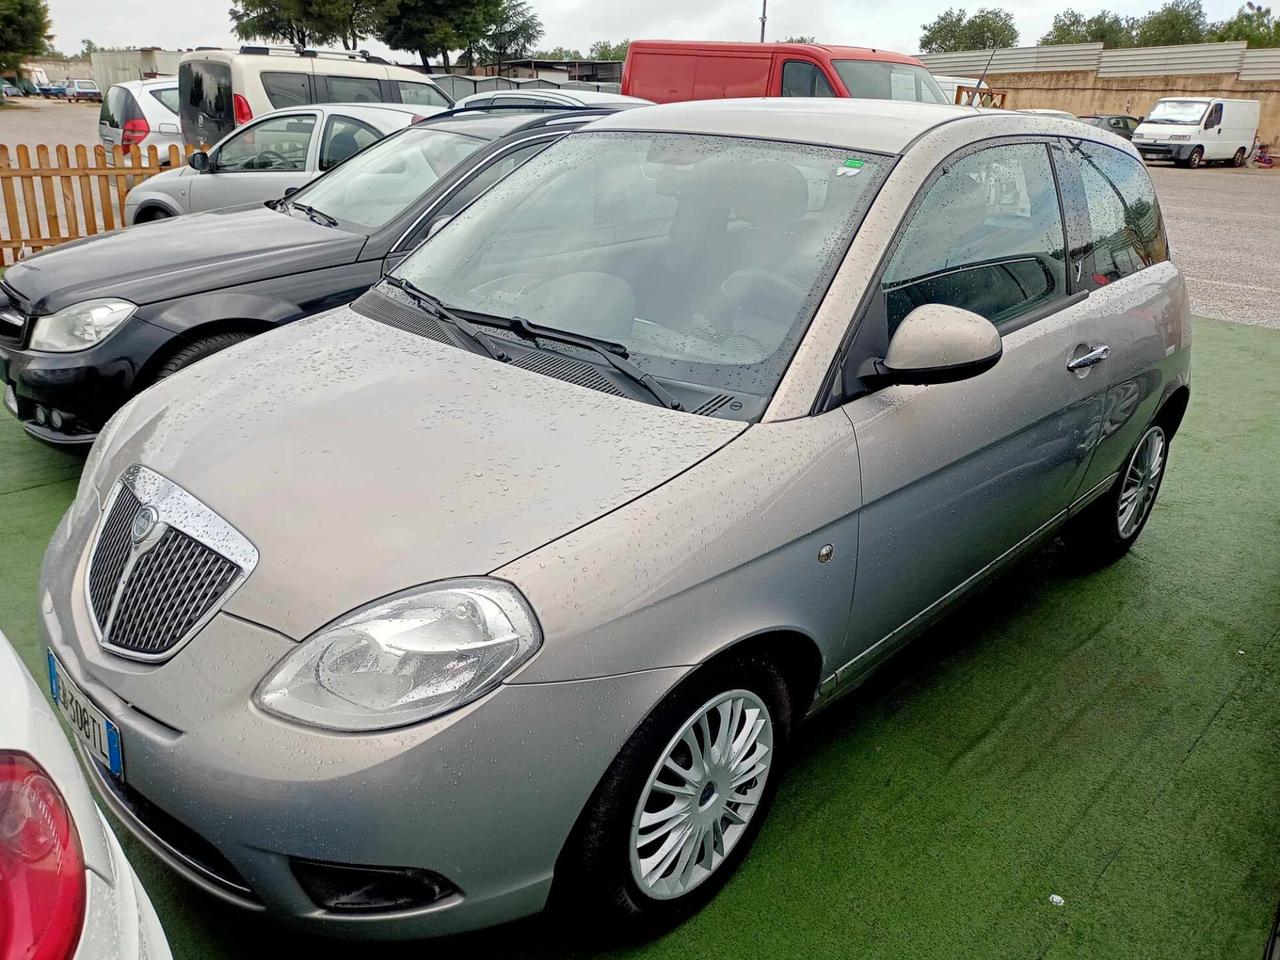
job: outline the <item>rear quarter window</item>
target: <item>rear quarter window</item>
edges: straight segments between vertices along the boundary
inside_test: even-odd
[[[163,106],[176,116],[179,112],[179,91],[175,88],[167,88],[148,91],[150,95]]]
[[[309,74],[296,72],[263,72],[260,77],[266,96],[275,109],[308,105],[315,100],[312,90],[312,79]]]

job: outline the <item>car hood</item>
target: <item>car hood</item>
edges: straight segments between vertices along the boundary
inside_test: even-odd
[[[1149,139],[1166,139],[1175,135],[1188,135],[1190,139],[1194,139],[1200,132],[1198,125],[1191,124],[1164,123],[1147,121],[1139,124],[1135,129],[1134,134]]]
[[[5,272],[5,283],[18,293],[29,313],[45,314],[90,298],[113,296],[143,304],[297,272],[354,262],[368,238],[256,205],[214,211],[159,221],[60,245],[14,265]]]
[[[700,417],[566,383],[381,324],[344,307],[269,333],[214,356],[140,394],[103,435],[109,447],[92,479],[102,497],[125,468],[138,462],[164,475],[208,505],[251,541],[259,552],[258,566],[224,609],[298,639],[359,606],[413,586],[452,577],[484,575],[642,495],[716,451],[746,428],[742,423]]]

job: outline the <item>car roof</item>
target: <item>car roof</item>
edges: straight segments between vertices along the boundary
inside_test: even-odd
[[[562,100],[569,103],[577,103],[585,105],[606,104],[651,104],[653,101],[627,95],[591,90],[543,88],[486,91],[468,95],[459,99],[455,104],[465,106],[472,102],[499,97],[508,97],[533,100]]]
[[[492,112],[485,108],[468,109],[464,107],[425,118],[416,125],[421,126],[428,125],[464,135],[490,140],[495,140],[517,132],[544,127],[556,128],[579,125],[609,115],[613,112],[605,109],[580,109],[552,110],[530,113],[513,110],[508,112]]]
[[[825,55],[833,59],[871,60],[921,65],[919,60],[908,55],[884,49],[841,45],[794,43],[764,43],[732,41],[690,41],[648,39],[631,41],[631,47],[650,47],[659,48],[668,47],[674,50],[698,50],[709,54],[728,53],[755,55],[782,53],[792,53],[800,55]]]
[[[934,127],[958,119],[977,116],[1010,116],[1009,111],[950,105],[882,100],[835,98],[754,98],[750,99],[690,101],[633,108],[603,117],[593,125],[597,129],[692,133],[826,144],[893,154],[901,153],[913,140]],[[1023,122],[1035,115],[1012,114]]]

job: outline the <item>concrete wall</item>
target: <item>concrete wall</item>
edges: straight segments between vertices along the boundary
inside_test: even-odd
[[[182,55],[181,51],[169,51],[157,48],[128,49],[96,52],[91,55],[93,76],[101,89],[106,90],[115,83],[152,77],[176,75],[179,61]]]
[[[1239,79],[1236,73],[1145,76],[1100,76],[1094,71],[1037,72],[988,74],[988,82],[993,89],[1007,92],[1006,109],[1043,108],[1061,109],[1077,115],[1103,113],[1122,113],[1144,117],[1157,99],[1173,96],[1221,97],[1259,100],[1261,104],[1259,137],[1262,142],[1280,146],[1280,80],[1247,81]]]

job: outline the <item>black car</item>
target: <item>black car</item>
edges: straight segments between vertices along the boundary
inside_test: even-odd
[[[1087,123],[1109,131],[1118,135],[1127,140],[1131,140],[1134,131],[1140,122],[1140,118],[1136,118],[1128,115],[1084,115],[1077,118],[1082,122]]]
[[[10,267],[0,282],[0,374],[5,406],[32,437],[59,446],[88,445],[113,412],[140,390],[198,360],[256,334],[356,299],[442,223],[508,172],[568,132],[608,110],[589,109],[532,116],[522,112],[456,111],[432,116],[379,141],[283,199],[153,222],[59,246]]]

